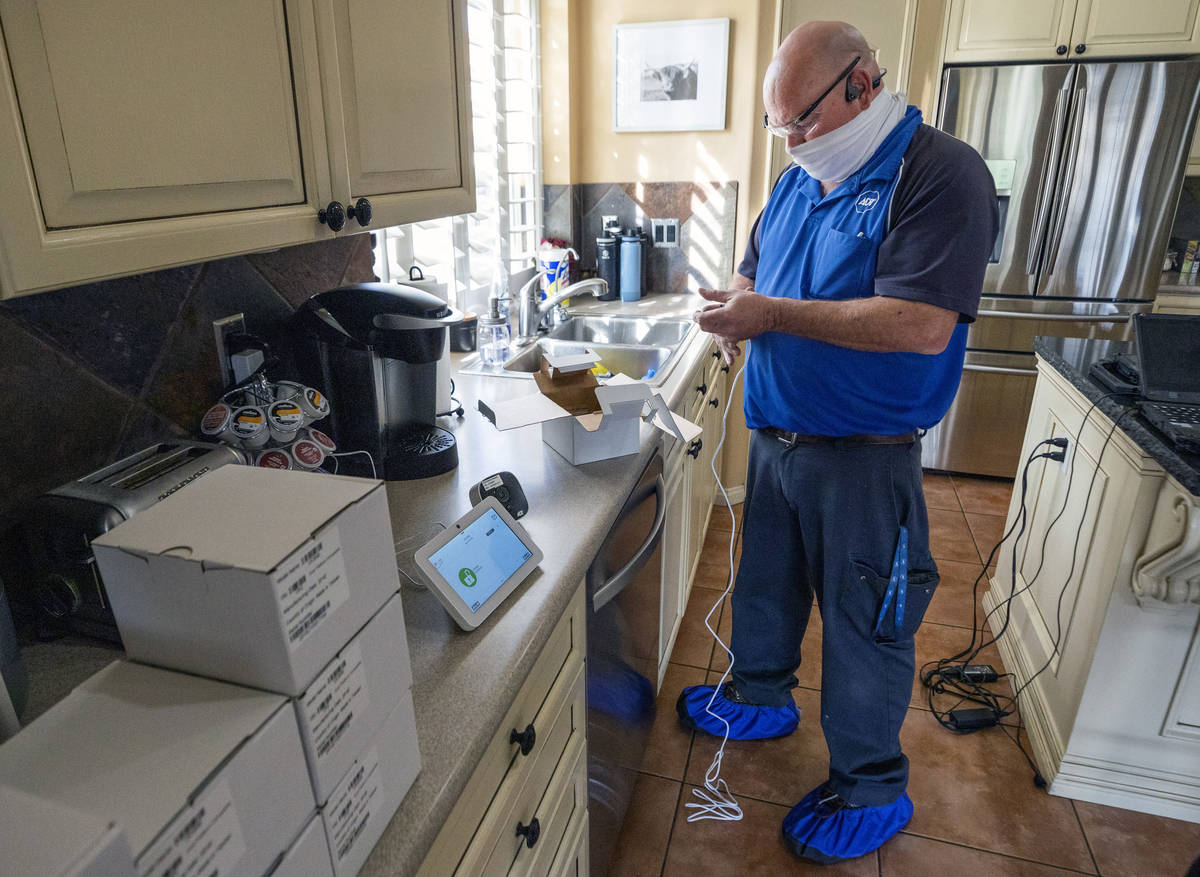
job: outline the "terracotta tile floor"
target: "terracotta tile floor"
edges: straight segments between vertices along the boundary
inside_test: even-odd
[[[722,773],[745,813],[741,822],[687,821],[694,788],[701,785],[717,747],[716,740],[681,729],[673,705],[682,686],[718,681],[728,659],[706,631],[703,620],[728,583],[728,515],[715,509],[699,570],[658,700],[658,716],[645,751],[642,771],[609,874],[629,877],[811,874],[886,877],[963,874],[1038,877],[1077,874],[1182,877],[1200,850],[1200,825],[1053,796],[1033,786],[1028,764],[1002,728],[958,737],[937,725],[917,682],[901,739],[911,760],[910,791],[917,808],[909,826],[876,853],[835,867],[806,866],[788,853],[779,837],[779,826],[789,807],[826,776],[828,754],[819,724],[821,623],[817,611],[812,615],[794,697],[803,714],[798,733],[782,739],[727,744]],[[926,473],[925,488],[931,523],[931,544],[943,578],[917,638],[917,663],[950,655],[971,641],[971,589],[1004,526],[1012,482]],[[732,616],[726,603],[712,616],[723,639],[728,643]],[[978,658],[1002,670],[998,651],[991,645]],[[1010,734],[1018,723],[1016,715],[1004,721]],[[979,598],[988,587],[985,579],[979,586]]]

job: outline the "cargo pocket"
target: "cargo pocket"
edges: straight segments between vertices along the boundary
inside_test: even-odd
[[[898,586],[889,601],[888,594],[890,575],[882,575],[868,564],[860,561],[851,561],[860,584],[873,601],[874,610],[869,619],[868,628],[877,643],[887,643],[907,640],[913,636],[920,625],[940,579],[935,566],[931,560],[914,567],[908,568],[904,583],[903,609],[898,612],[900,602]],[[899,627],[896,623],[898,613],[901,617]]]

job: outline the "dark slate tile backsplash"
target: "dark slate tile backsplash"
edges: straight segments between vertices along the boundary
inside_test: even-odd
[[[680,247],[648,249],[649,289],[655,292],[675,292],[697,287],[724,287],[733,271],[736,243],[734,239],[737,201],[737,182],[711,183],[666,182],[662,183],[593,183],[545,186],[543,201],[544,236],[566,239],[579,252],[582,269],[596,269],[596,238],[602,227],[602,215],[616,215],[623,227],[641,226],[650,235],[650,218],[674,218],[680,220]]]
[[[0,392],[7,401],[6,416],[0,419],[0,444],[6,455],[0,470],[0,522],[12,516],[32,497],[165,438],[193,436],[198,419],[221,392],[211,320],[243,311],[249,329],[277,345],[283,343],[287,319],[309,295],[344,284],[374,280],[371,234],[359,234],[329,241],[96,283],[0,302]]]

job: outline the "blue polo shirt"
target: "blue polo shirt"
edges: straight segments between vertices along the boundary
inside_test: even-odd
[[[817,435],[898,434],[933,426],[944,416],[958,388],[965,351],[967,323],[975,319],[985,270],[998,226],[994,181],[982,159],[970,146],[922,123],[920,111],[911,105],[903,118],[864,166],[825,197],[818,182],[796,165],[782,174],[755,225],[739,273],[753,280],[756,292],[773,297],[838,300],[879,295],[924,302],[959,313],[959,324],[945,350],[937,355],[864,352],[782,333],[766,333],[749,342],[746,369],[745,415],[749,428],[771,427]]]

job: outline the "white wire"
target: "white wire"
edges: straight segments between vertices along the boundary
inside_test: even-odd
[[[737,522],[729,497],[716,470],[716,463],[726,438],[726,426],[735,388],[745,369],[744,363],[732,380],[722,422],[721,438],[713,454],[710,465],[731,519],[731,531],[729,547],[729,559],[730,571],[727,587],[705,617],[705,626],[728,655],[728,665],[705,707],[707,714],[721,722],[724,727],[723,739],[705,775],[704,789],[694,788],[692,793],[700,802],[688,802],[684,807],[694,811],[686,817],[688,822],[706,819],[725,821],[741,821],[743,813],[724,780],[720,776],[724,753],[730,731],[729,723],[710,709],[718,693],[722,689],[734,666],[734,654],[710,623],[711,618],[731,592],[734,584],[734,549],[737,536]]]
[[[334,453],[326,455],[335,459],[335,467],[337,463],[336,458],[361,454],[367,457],[371,467],[373,477],[378,477],[376,471],[375,464],[372,455],[368,452],[364,450],[358,450],[356,451],[350,451],[339,453]],[[337,474],[337,467],[334,473],[332,474]]]

